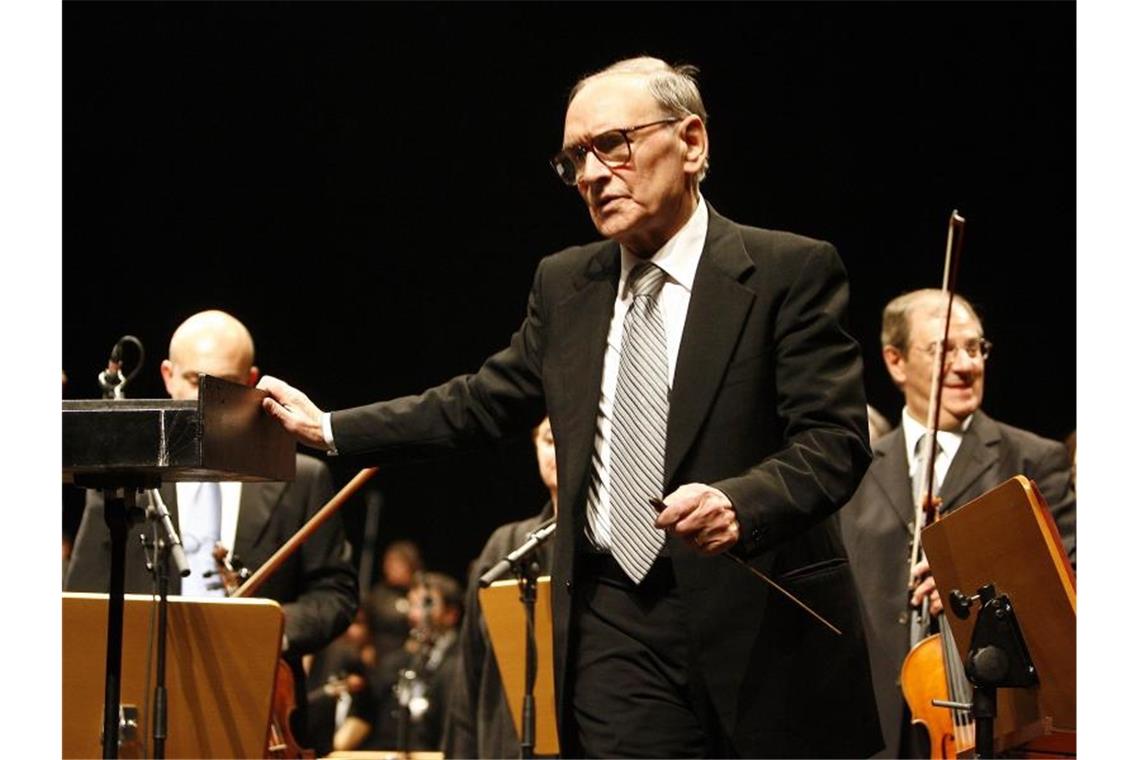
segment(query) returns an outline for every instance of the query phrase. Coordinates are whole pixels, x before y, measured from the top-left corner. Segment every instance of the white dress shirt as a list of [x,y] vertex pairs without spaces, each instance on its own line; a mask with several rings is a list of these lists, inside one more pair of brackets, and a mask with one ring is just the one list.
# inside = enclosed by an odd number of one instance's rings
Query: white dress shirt
[[[610,509],[610,463],[612,436],[612,412],[616,390],[625,315],[633,300],[626,286],[628,276],[633,267],[642,261],[622,247],[621,252],[621,270],[616,301],[608,335],[603,368],[601,395],[597,417],[587,514],[593,518],[588,521],[589,536],[597,548],[609,551],[611,536]],[[657,300],[663,320],[668,358],[668,383],[671,388],[696,270],[704,247],[708,224],[708,209],[699,195],[697,207],[685,225],[649,260],[664,271],[667,275]]]
[[[222,502],[221,507],[220,541],[232,555],[236,534],[237,523],[241,494],[241,482],[219,482]],[[176,482],[175,486],[179,515],[185,514],[186,510],[194,509],[199,483],[195,482]]]
[[[938,430],[936,438],[939,449],[934,462],[935,476],[938,484],[944,484],[947,473],[961,445],[963,435],[972,420],[972,414],[965,421],[958,431]],[[921,437],[926,433],[926,425],[915,418],[905,406],[901,418],[908,459],[908,470],[913,484],[915,477],[922,477],[918,471],[920,464],[917,450]]]

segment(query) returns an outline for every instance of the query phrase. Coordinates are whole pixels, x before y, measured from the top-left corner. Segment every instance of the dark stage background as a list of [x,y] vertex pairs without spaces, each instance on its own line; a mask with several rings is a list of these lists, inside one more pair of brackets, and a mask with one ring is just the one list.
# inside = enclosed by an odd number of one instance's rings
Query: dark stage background
[[[948,212],[957,207],[969,220],[959,288],[979,305],[996,349],[989,363],[985,408],[997,418],[1060,439],[1076,425],[1075,4],[1063,3],[550,4],[64,3],[64,8],[64,235],[62,360],[69,398],[98,397],[96,378],[114,341],[125,333],[141,337],[149,356],[130,396],[164,397],[158,370],[171,331],[190,313],[215,306],[233,312],[252,329],[261,370],[291,381],[327,410],[415,392],[478,367],[520,324],[534,267],[542,255],[597,237],[579,198],[554,177],[545,160],[559,147],[565,95],[579,74],[641,52],[698,64],[710,123],[712,168],[702,193],[718,211],[740,222],[795,231],[835,242],[851,275],[851,327],[865,348],[868,400],[896,422],[902,403],[878,360],[878,312],[891,295],[939,283]],[[375,479],[384,499],[379,540],[409,537],[421,543],[430,565],[461,576],[495,525],[537,512],[543,496],[529,441],[516,439],[482,451],[384,469]],[[358,552],[365,509],[359,497],[343,511]],[[358,463],[331,461],[339,481],[346,482]],[[65,531],[79,519],[73,497],[65,495]]]

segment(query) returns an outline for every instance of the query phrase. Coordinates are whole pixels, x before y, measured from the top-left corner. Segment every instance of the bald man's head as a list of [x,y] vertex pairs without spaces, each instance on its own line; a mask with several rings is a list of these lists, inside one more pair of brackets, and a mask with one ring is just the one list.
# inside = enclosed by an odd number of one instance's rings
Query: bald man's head
[[198,388],[197,373],[201,372],[237,383],[252,385],[258,381],[258,369],[253,365],[254,345],[250,333],[242,323],[227,313],[217,310],[209,310],[192,315],[178,327],[171,338],[168,358],[162,362],[161,371],[167,391],[175,400],[192,400],[197,398]]

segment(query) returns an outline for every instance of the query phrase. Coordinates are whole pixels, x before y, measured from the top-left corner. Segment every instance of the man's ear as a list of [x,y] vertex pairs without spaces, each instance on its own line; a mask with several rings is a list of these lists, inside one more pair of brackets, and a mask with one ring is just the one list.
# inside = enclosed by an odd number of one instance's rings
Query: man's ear
[[687,116],[682,125],[680,131],[680,135],[685,144],[685,155],[684,166],[686,173],[696,176],[704,166],[709,148],[707,131],[702,120],[696,114]]
[[252,387],[256,385],[260,377],[260,372],[258,367],[255,365],[250,367],[246,385]]
[[168,359],[164,359],[160,365],[160,372],[162,376],[165,387],[169,395],[173,395],[173,390],[171,386],[171,383],[174,376],[174,370],[173,363]]
[[907,363],[905,355],[901,350],[894,346],[888,346],[883,347],[882,354],[886,367],[894,383],[900,388],[905,384],[907,375]]

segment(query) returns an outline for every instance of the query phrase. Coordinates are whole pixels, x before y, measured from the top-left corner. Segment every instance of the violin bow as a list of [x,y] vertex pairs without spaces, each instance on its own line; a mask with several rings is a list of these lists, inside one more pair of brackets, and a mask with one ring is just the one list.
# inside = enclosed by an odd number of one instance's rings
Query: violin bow
[[251,597],[277,569],[358,490],[377,472],[376,466],[360,470],[338,493],[307,521],[304,525],[243,583],[231,596],[236,597]]
[[[955,208],[951,213],[948,226],[942,286],[941,290],[947,297],[947,301],[942,338],[936,345],[931,378],[926,425],[921,454],[923,466],[920,495],[915,504],[914,534],[911,544],[910,566],[912,571],[918,565],[920,552],[920,533],[933,509],[934,499],[933,489],[936,443],[941,406],[943,384],[947,370],[945,353],[953,307],[957,274],[960,260],[966,221]],[[927,602],[924,600],[920,618],[925,627],[929,615]]]

